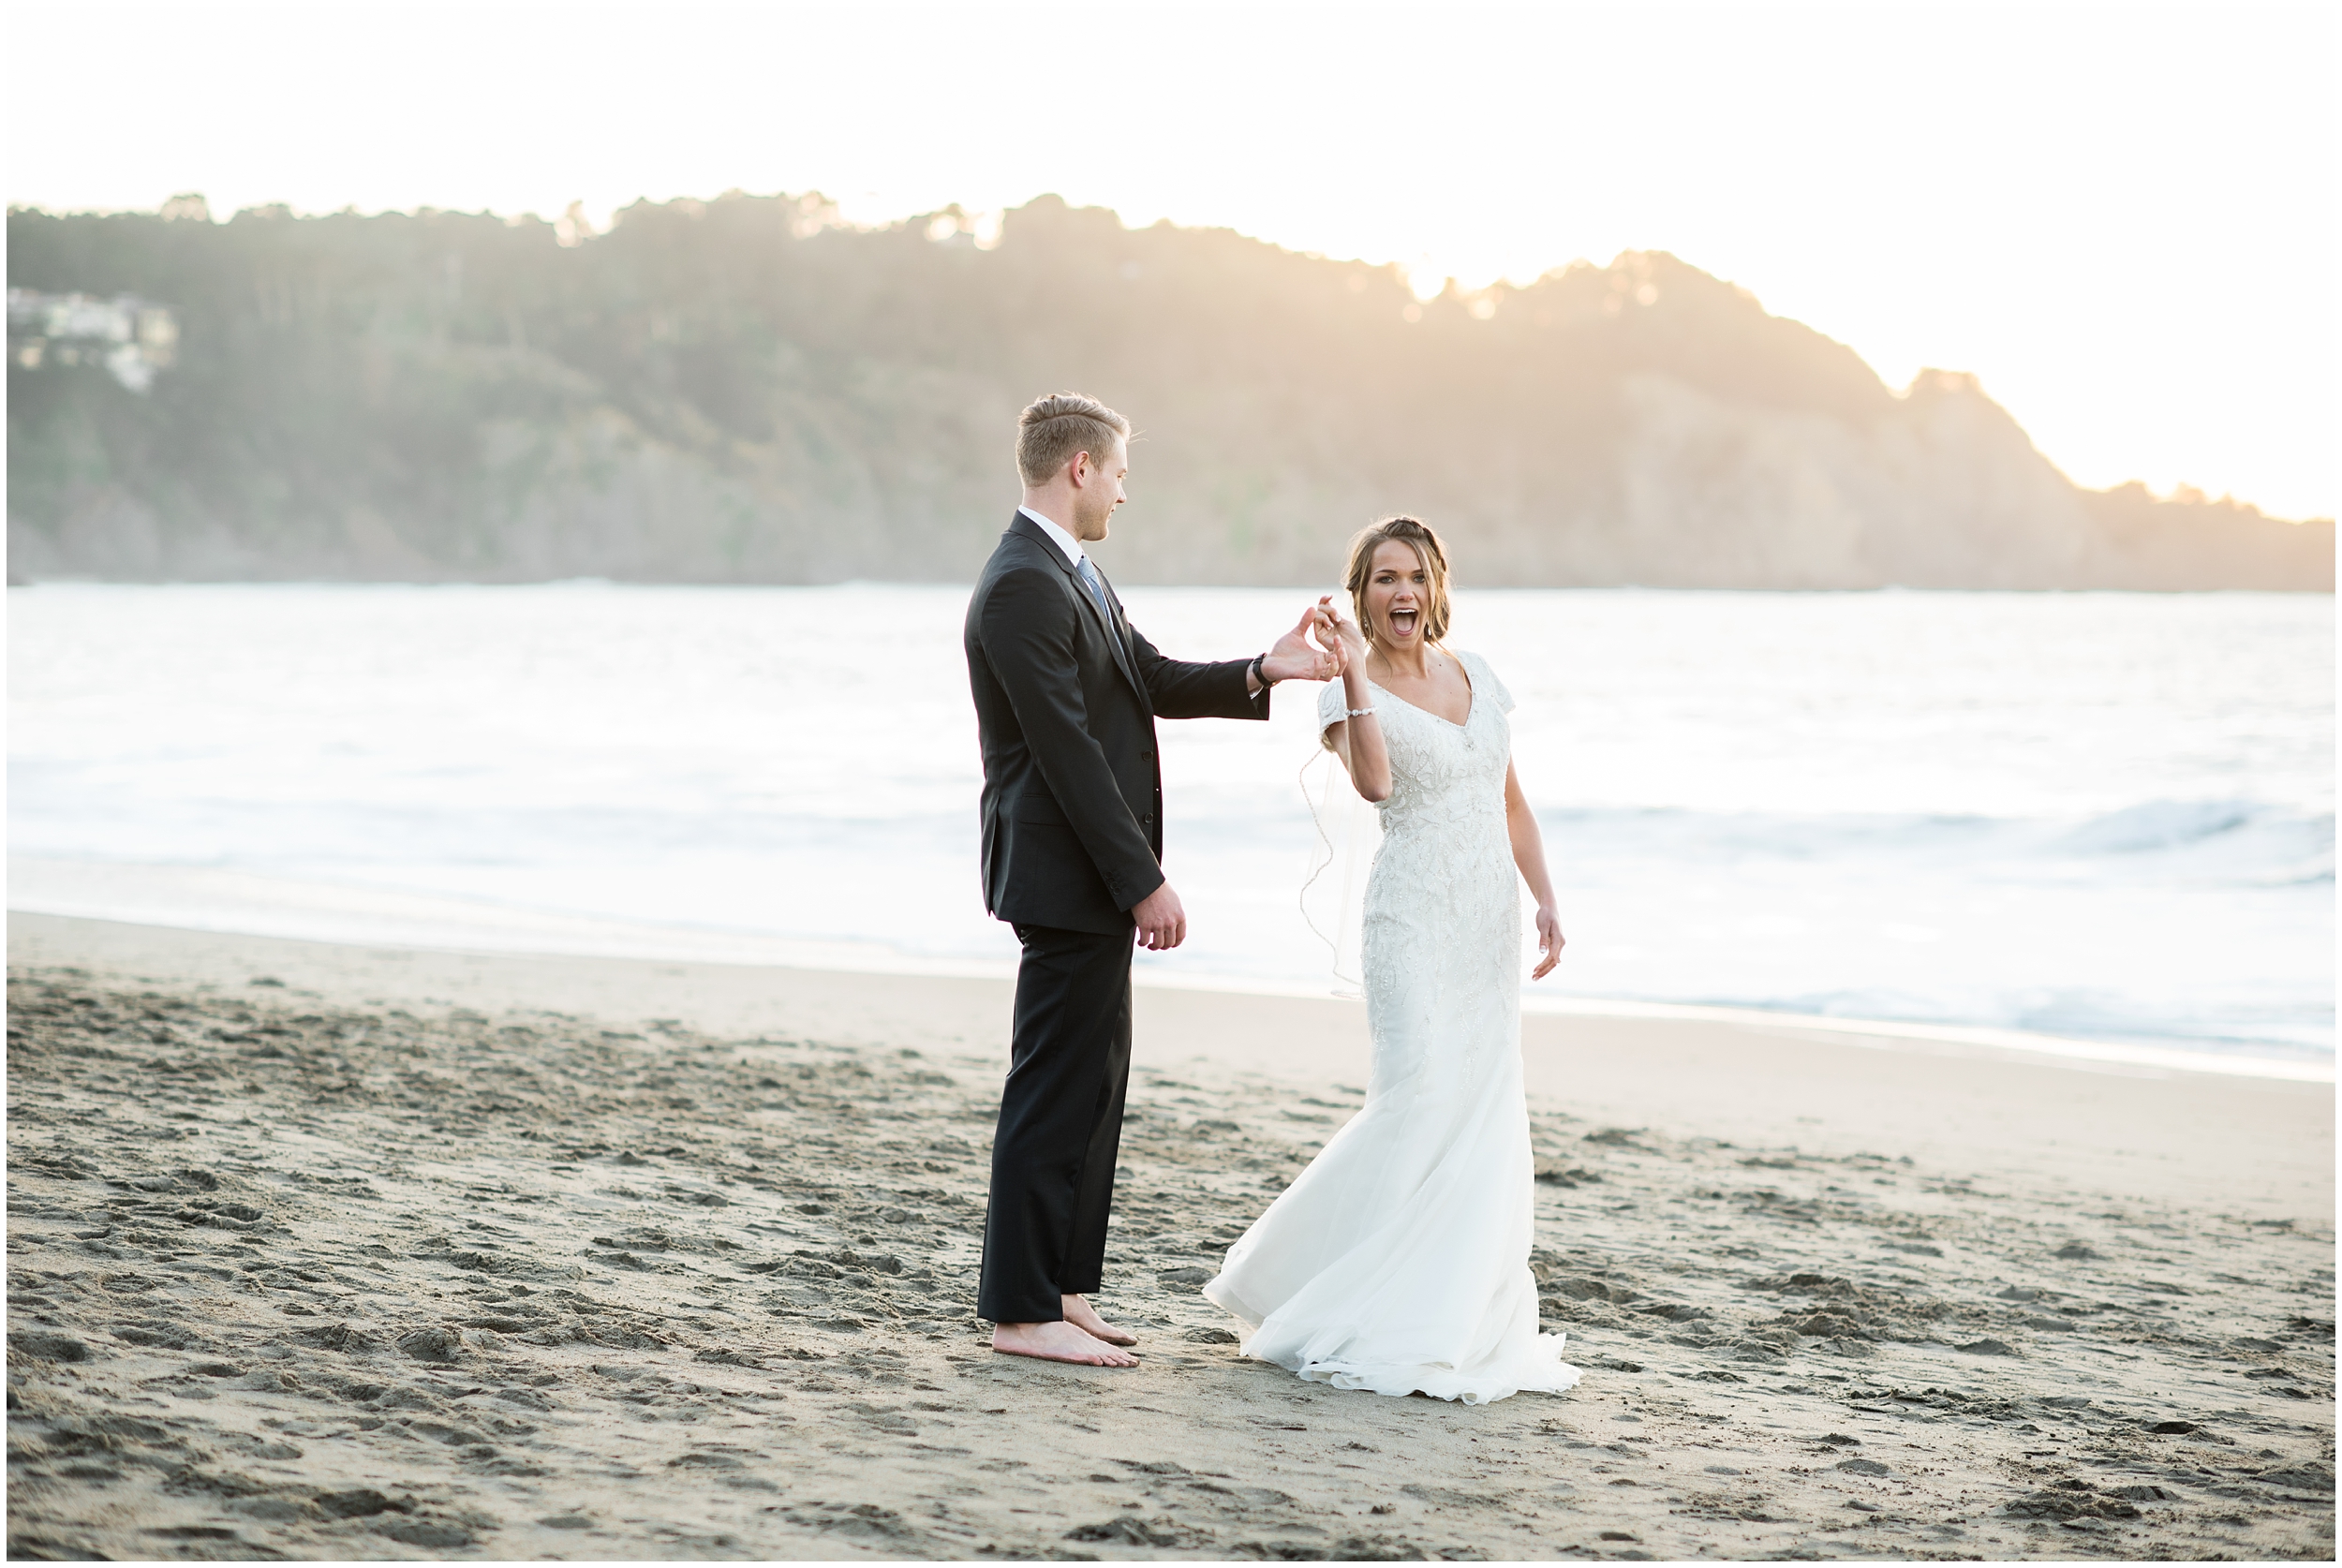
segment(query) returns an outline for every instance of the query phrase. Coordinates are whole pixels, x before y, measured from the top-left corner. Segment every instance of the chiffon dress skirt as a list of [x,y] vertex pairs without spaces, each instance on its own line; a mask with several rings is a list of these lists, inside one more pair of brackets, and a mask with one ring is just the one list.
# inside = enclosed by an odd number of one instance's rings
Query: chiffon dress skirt
[[[1392,762],[1394,791],[1380,806],[1385,835],[1368,880],[1362,959],[1372,1056],[1366,1104],[1233,1247],[1204,1294],[1250,1325],[1243,1352],[1333,1386],[1482,1403],[1523,1391],[1562,1392],[1577,1383],[1580,1372],[1562,1360],[1563,1336],[1540,1333],[1535,1285],[1528,1265],[1534,1228],[1534,1173],[1519,1050],[1520,908],[1504,807],[1511,699],[1481,659],[1461,654],[1475,697],[1460,726],[1375,688],[1375,709]],[[1321,723],[1340,720],[1343,691],[1336,682],[1322,696]]]

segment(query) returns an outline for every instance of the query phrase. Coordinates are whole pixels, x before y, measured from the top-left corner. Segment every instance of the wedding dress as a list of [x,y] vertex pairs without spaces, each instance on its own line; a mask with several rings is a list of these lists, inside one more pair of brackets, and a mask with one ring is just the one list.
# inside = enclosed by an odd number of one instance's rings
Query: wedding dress
[[[1504,806],[1512,699],[1482,659],[1459,654],[1475,696],[1460,725],[1372,688],[1379,724],[1390,757],[1393,791],[1379,806],[1384,837],[1368,880],[1363,925],[1363,975],[1371,1044],[1366,1104],[1235,1245],[1203,1294],[1253,1326],[1243,1352],[1338,1387],[1486,1403],[1522,1390],[1563,1392],[1580,1373],[1559,1358],[1564,1337],[1539,1332],[1536,1290],[1528,1265],[1534,1224],[1534,1174],[1519,1050],[1520,906]],[[1343,718],[1344,689],[1337,679],[1320,696],[1321,730]]]

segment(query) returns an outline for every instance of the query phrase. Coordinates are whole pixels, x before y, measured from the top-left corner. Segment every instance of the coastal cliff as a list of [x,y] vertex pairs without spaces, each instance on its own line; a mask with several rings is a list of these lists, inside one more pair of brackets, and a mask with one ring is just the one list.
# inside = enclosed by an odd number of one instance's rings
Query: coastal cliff
[[610,230],[456,213],[305,217],[263,208],[217,225],[184,198],[157,214],[8,214],[10,288],[155,301],[174,323],[170,362],[143,388],[10,335],[8,540],[11,578],[742,582],[968,579],[1014,506],[1010,441],[1017,409],[1037,392],[1073,387],[1105,398],[1136,422],[1131,500],[1102,556],[1124,582],[1322,584],[1336,574],[1341,540],[1374,515],[1403,510],[1437,522],[1457,542],[1464,581],[1480,585],[2333,589],[2334,524],[2280,522],[2237,502],[2076,487],[1969,376],[1933,370],[1891,390],[1851,350],[1664,252],[1572,265],[1530,284],[1416,301],[1398,271],[1298,255],[1224,230],[1125,228],[1113,213],[1040,198],[986,235],[956,210],[875,229],[846,226],[822,199],[738,196],[630,207]]

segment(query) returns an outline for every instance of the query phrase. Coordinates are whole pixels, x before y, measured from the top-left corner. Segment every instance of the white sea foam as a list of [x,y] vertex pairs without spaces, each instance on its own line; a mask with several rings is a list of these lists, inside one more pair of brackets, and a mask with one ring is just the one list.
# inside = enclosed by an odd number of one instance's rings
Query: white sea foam
[[[1552,1005],[1722,1006],[2331,1061],[2333,1032],[2333,614],[2322,596],[1800,595],[1522,591],[1461,595],[1454,640],[1486,654],[1517,695],[1516,759],[1554,857],[1571,943]],[[957,635],[965,593],[948,588],[704,589],[564,584],[524,588],[46,586],[10,591],[10,907],[347,939],[808,961],[1001,973],[1015,945],[980,910],[972,859],[977,756]],[[1165,724],[1168,864],[1193,917],[1189,947],[1141,964],[1153,979],[1310,990],[1327,984],[1324,952],[1295,907],[1314,839],[1295,775],[1312,748],[1309,703],[1286,698],[1270,724]],[[1146,588],[1128,593],[1134,618],[1165,650],[1193,657],[1251,653],[1294,618],[1304,594]]]

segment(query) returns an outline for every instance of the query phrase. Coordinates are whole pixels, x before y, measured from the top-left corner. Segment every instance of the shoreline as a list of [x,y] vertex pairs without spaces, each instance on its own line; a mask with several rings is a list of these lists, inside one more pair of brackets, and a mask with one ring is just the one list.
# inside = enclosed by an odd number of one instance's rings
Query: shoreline
[[[554,913],[448,895],[348,886],[213,867],[92,862],[10,855],[9,912],[337,945],[393,945],[452,953],[715,964],[877,975],[1006,982],[1014,979],[1015,961],[922,956],[866,939],[816,940]],[[1840,1035],[1875,1048],[1978,1051],[2119,1071],[2170,1071],[2330,1084],[2338,1081],[2335,1056],[2265,1045],[2225,1050],[2178,1042],[2091,1039],[1986,1025],[1843,1016],[1745,1006],[1581,997],[1523,988],[1522,1013],[1623,1019],[1666,1019],[1748,1027],[1786,1027]],[[1343,1000],[1330,985],[1184,970],[1143,960],[1132,970],[1134,987],[1312,1000]],[[120,884],[94,898],[82,891],[93,877]]]
[[10,1529],[12,1556],[361,1558],[1169,1559],[2332,1558],[2334,1094],[2325,1087],[2214,1074],[2090,1070],[1959,1047],[1885,1051],[1795,1026],[1533,1015],[1525,1020],[1540,1314],[1586,1377],[1575,1391],[1468,1407],[1330,1389],[1241,1358],[1227,1318],[1197,1294],[1223,1248],[1359,1103],[1364,1019],[1355,1003],[1144,989],[1102,1309],[1140,1335],[1142,1367],[1111,1375],[992,1355],[971,1309],[1009,988],[997,981],[346,946],[15,914],[10,917]]
[[[1845,1153],[1890,1141],[1913,1157],[2083,1176],[2107,1191],[2176,1200],[2199,1195],[2205,1163],[2223,1172],[2231,1204],[2255,1215],[2333,1214],[2335,1093],[2329,1083],[2070,1058],[1962,1040],[1866,1036],[1794,1018],[1523,1012],[1524,1079],[1532,1103],[1630,1126],[1665,1126],[1677,1134],[1771,1144],[1788,1136]],[[760,1036],[784,1017],[792,1028],[863,1048],[921,1048],[1004,1072],[1014,981],[1006,976],[931,975],[658,958],[506,953],[253,936],[10,912],[10,965],[75,965],[113,983],[152,980],[236,989],[260,974],[339,1006],[468,1009],[492,1015],[516,1009],[679,1024],[714,1036]],[[1196,1066],[1283,1086],[1341,1085],[1362,1093],[1367,1072],[1364,1009],[1356,1000],[1172,985],[1135,984],[1134,1070],[1181,1071]]]

